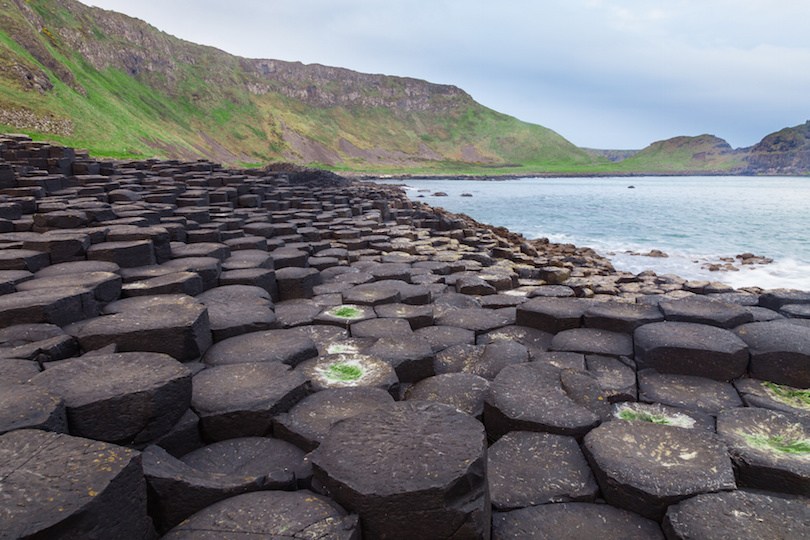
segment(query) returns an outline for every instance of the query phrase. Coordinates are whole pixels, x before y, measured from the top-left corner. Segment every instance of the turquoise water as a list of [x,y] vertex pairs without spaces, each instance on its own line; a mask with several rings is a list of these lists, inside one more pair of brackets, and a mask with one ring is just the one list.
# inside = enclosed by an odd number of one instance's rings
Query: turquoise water
[[[781,287],[810,289],[810,177],[638,177],[634,178],[563,178],[486,181],[458,180],[408,180],[404,182],[409,197],[524,234],[528,238],[548,237],[552,241],[588,246],[609,257],[617,268],[637,273],[650,268],[659,273],[674,273],[687,278],[727,282],[735,286]],[[745,267],[738,272],[710,272],[701,266],[745,252],[773,258],[775,263],[754,268]],[[653,249],[663,250],[670,257],[663,259],[632,255],[628,251],[646,253]],[[447,197],[432,196],[439,191],[447,192]],[[473,197],[461,197],[464,192]]]

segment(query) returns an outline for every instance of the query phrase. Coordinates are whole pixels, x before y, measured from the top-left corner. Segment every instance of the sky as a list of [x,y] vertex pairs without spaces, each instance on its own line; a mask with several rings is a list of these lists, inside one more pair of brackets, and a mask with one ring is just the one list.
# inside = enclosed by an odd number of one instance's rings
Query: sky
[[363,72],[412,77],[458,86],[486,107],[553,129],[578,146],[615,149],[637,149],[673,136],[711,133],[727,140],[734,147],[751,146],[771,132],[810,120],[810,0],[206,0],[82,0],[87,4],[122,12],[141,19],[170,34],[246,57],[297,61],[343,67]]

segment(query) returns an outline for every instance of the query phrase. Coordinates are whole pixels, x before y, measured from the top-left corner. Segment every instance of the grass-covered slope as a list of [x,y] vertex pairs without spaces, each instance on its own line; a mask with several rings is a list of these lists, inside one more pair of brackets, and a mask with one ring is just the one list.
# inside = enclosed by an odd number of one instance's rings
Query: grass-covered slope
[[7,0],[0,16],[0,131],[15,131],[87,149],[97,156],[207,158],[242,167],[278,161],[320,165],[336,169],[375,172],[475,173],[572,172],[601,163],[547,128],[529,124],[483,107],[459,89],[410,79],[360,74],[348,70],[275,61],[248,60],[174,38],[138,20],[117,13],[88,7],[73,0]]
[[685,174],[710,172],[717,173],[742,173],[746,165],[746,153],[742,151],[734,151],[726,141],[712,135],[701,135],[693,137],[684,136],[656,142],[630,157],[610,166],[611,170],[618,172],[637,172],[652,171],[665,174]]

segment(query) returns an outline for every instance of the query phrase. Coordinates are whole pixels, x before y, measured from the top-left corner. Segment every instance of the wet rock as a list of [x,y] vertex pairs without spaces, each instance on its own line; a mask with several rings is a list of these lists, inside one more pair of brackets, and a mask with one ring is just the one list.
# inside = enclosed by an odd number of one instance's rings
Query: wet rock
[[17,430],[0,436],[0,488],[5,502],[0,507],[0,520],[3,524],[3,534],[10,538],[149,538],[155,536],[147,511],[146,489],[139,452],[105,443],[67,435],[35,430]]
[[718,380],[730,380],[741,376],[746,373],[749,355],[746,343],[730,331],[701,324],[677,322],[661,322],[642,326],[635,331],[634,338],[636,353],[635,360],[640,368],[653,368],[661,372],[706,377]]
[[742,401],[734,388],[731,384],[700,377],[681,375],[662,374],[652,370],[643,370],[638,372],[639,400],[650,403],[661,403],[672,406],[694,410],[710,414],[716,414],[725,409],[742,406]]
[[800,388],[810,387],[810,328],[775,321],[751,323],[738,328],[734,331],[749,347],[751,356],[750,367],[750,376]]
[[486,538],[490,533],[490,507],[486,478],[486,439],[482,425],[471,417],[444,405],[420,402],[402,402],[336,424],[323,442],[311,456],[315,478],[326,487],[338,503],[360,515],[364,536],[378,538],[456,537],[461,538]]
[[53,363],[44,371],[30,379],[32,384],[64,399],[71,434],[126,445],[141,445],[168,432],[189,407],[191,395],[191,373],[189,369],[165,354],[141,352],[89,356]]
[[723,411],[717,417],[717,433],[728,444],[738,482],[742,486],[776,491],[810,497],[810,423],[807,419],[789,413],[757,408],[747,407]]
[[193,378],[192,408],[200,417],[200,426],[205,439],[215,441],[238,437],[263,436],[270,432],[274,415],[287,411],[309,393],[308,381],[300,372],[290,371],[290,367],[279,362],[262,362],[258,363],[240,363],[210,367],[199,372]]
[[562,503],[529,507],[509,512],[493,512],[493,521],[492,540],[500,540],[526,538],[541,540],[555,540],[563,538],[598,538],[602,540],[663,540],[664,537],[658,524],[635,513],[604,504],[580,503]]
[[338,540],[356,540],[360,537],[357,515],[347,515],[345,511],[325,497],[306,491],[289,492],[277,491],[262,491],[239,495],[216,503],[198,512],[168,532],[163,538],[167,540],[195,539],[212,540],[246,535],[270,538],[296,537],[331,538]]
[[699,430],[689,430],[643,422],[608,422],[588,433],[584,440],[584,451],[591,465],[604,497],[610,504],[636,512],[650,519],[660,520],[670,505],[697,494],[736,488],[732,467],[724,445],[712,435]]
[[274,420],[274,432],[276,437],[292,443],[307,452],[314,450],[322,441],[337,422],[360,415],[364,415],[373,410],[393,403],[393,399],[389,391],[367,386],[357,386],[322,390],[306,397],[285,413],[278,415]]
[[554,502],[589,502],[594,500],[599,489],[575,438],[552,434],[515,431],[505,435],[489,448],[488,467],[488,477],[491,500],[495,509],[501,511]]
[[759,538],[801,538],[810,537],[810,513],[806,501],[783,498],[764,493],[758,493],[743,490],[698,495],[670,507],[662,523],[668,539],[683,540],[695,538],[716,539]]
[[810,291],[804,291],[789,289],[776,289],[764,292],[759,298],[759,305],[774,311],[778,311],[785,306],[791,304],[810,304]]

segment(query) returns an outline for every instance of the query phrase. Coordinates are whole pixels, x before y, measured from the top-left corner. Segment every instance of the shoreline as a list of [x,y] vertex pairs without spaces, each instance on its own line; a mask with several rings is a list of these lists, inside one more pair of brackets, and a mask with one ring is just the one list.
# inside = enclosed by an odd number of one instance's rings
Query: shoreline
[[[778,250],[776,244],[766,244],[763,234],[754,234],[749,238],[723,242],[723,236],[701,229],[697,230],[694,244],[689,244],[687,228],[682,226],[677,232],[682,233],[673,241],[657,234],[668,232],[656,226],[647,234],[636,234],[640,219],[631,216],[624,225],[614,227],[603,218],[595,217],[600,233],[593,245],[581,237],[591,229],[582,214],[571,214],[570,222],[566,210],[555,210],[549,203],[538,202],[548,199],[562,205],[577,193],[578,184],[562,179],[558,182],[564,195],[555,196],[540,180],[535,184],[510,183],[519,197],[526,197],[534,212],[553,212],[551,220],[545,223],[534,220],[529,213],[508,211],[510,198],[496,185],[463,183],[466,179],[459,179],[460,187],[445,179],[441,187],[433,186],[430,180],[415,178],[413,184],[390,182],[388,178],[372,180],[403,188],[411,200],[462,211],[466,208],[478,215],[517,229],[529,239],[548,235],[557,242],[568,243],[589,247],[615,263],[617,267],[636,273],[651,269],[661,274],[673,273],[691,280],[723,281],[737,287],[810,289],[810,285],[801,270],[809,265],[800,246],[788,243]],[[664,198],[671,192],[678,192],[680,184],[668,184],[659,188],[652,177],[635,185],[645,192],[615,190],[625,185],[616,178],[606,194],[605,208],[610,216],[642,196],[641,201],[658,201],[655,194],[660,190]],[[597,205],[602,189],[598,180],[583,183],[586,203],[571,202],[575,208]],[[715,186],[724,192],[735,189],[723,187],[724,180],[706,180],[708,193]],[[767,190],[768,181],[761,180],[750,189]],[[669,252],[667,257],[644,257],[649,252]],[[794,177],[782,192],[794,185],[802,186],[802,180]],[[698,177],[684,185],[696,187],[703,185]],[[743,177],[729,186],[747,186]],[[692,219],[696,228],[703,222],[699,219]],[[487,197],[495,197],[492,205],[487,204]],[[746,201],[741,201],[741,208],[748,208]],[[538,193],[537,202],[529,198]],[[675,219],[672,213],[667,212],[668,219]],[[699,197],[703,191],[696,191],[694,196]],[[562,228],[566,223],[570,223],[570,229]],[[721,229],[728,234],[729,225]]]

